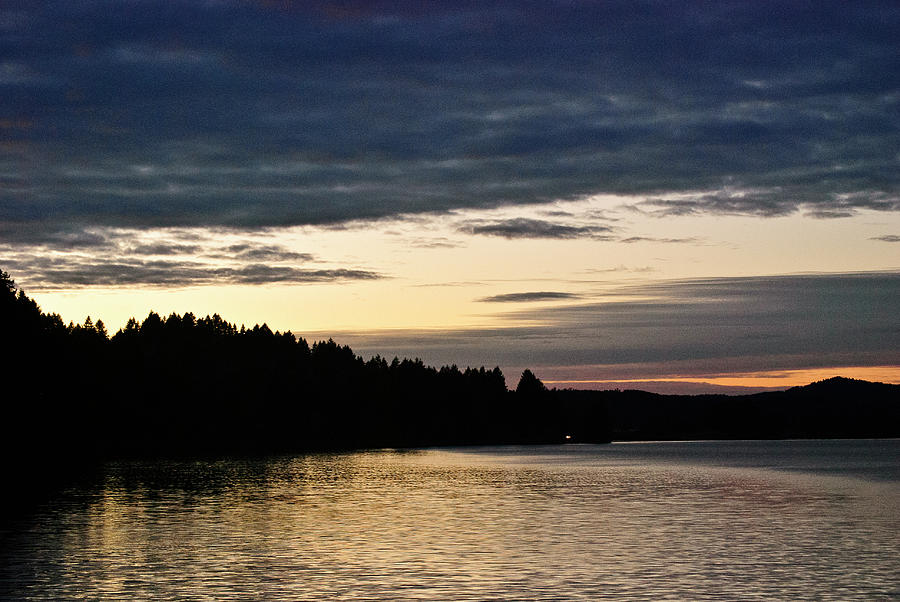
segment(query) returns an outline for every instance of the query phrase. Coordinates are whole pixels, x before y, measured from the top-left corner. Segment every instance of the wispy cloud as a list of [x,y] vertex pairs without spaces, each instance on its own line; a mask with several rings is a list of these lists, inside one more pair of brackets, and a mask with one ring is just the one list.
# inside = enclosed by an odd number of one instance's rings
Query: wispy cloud
[[314,259],[313,255],[306,253],[300,253],[289,250],[279,245],[262,245],[247,243],[229,245],[223,249],[224,253],[221,257],[229,257],[241,260],[257,261],[296,262],[308,262]]
[[649,237],[645,236],[633,236],[630,237],[619,239],[619,242],[629,244],[644,242],[652,242],[670,244],[682,244],[695,243],[699,242],[699,239],[693,237],[681,238]]
[[849,218],[862,209],[881,211],[900,211],[900,196],[880,190],[862,190],[851,193],[843,193],[823,191],[814,192],[795,185],[787,184],[781,187],[756,189],[732,185],[719,190],[676,193],[669,197],[653,197],[628,205],[629,209],[654,217],[672,217],[710,214],[723,215],[751,215],[761,217],[780,217],[801,211],[807,216],[820,219]]
[[880,236],[871,238],[871,240],[877,240],[885,242],[900,242],[900,235],[884,235]]
[[494,295],[477,299],[478,302],[501,303],[512,303],[557,300],[566,300],[577,299],[579,295],[563,292],[540,291],[536,292],[512,293]]
[[127,252],[136,255],[148,255],[152,256],[159,255],[182,255],[195,254],[201,251],[202,247],[198,245],[192,245],[165,243],[151,243],[147,244],[141,244],[133,246],[127,249]]
[[651,266],[632,266],[620,265],[606,268],[595,268],[584,271],[589,274],[600,274],[623,273],[634,273],[645,274],[659,271],[659,268]]
[[536,219],[524,218],[513,218],[496,221],[476,221],[459,224],[458,228],[460,232],[479,235],[497,236],[510,239],[523,238],[569,239],[607,237],[612,228],[608,226],[596,225],[572,225]]
[[445,237],[438,236],[434,237],[415,237],[408,240],[405,243],[412,247],[426,249],[457,248],[465,245],[464,243]]
[[102,259],[83,256],[32,256],[21,254],[5,261],[5,268],[23,274],[20,280],[24,288],[35,290],[75,289],[86,287],[165,287],[172,288],[201,286],[215,284],[299,284],[329,282],[339,283],[384,278],[381,274],[369,270],[338,268],[324,269],[302,269],[288,266],[257,263],[238,265],[218,265],[188,260],[155,260],[130,258]]
[[634,204],[631,208],[654,217],[665,217],[699,215],[707,213],[718,214],[744,215],[749,214],[773,217],[786,215],[797,211],[799,204],[780,188],[768,189],[748,189],[741,187],[730,186],[720,190],[677,194],[670,198],[650,198]]

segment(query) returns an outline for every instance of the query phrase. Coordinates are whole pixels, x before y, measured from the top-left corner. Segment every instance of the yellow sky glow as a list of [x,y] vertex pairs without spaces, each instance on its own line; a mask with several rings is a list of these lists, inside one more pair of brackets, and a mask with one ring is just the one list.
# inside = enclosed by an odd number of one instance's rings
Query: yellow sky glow
[[[267,323],[274,328],[292,331],[399,328],[464,328],[499,324],[510,305],[478,303],[478,299],[494,295],[541,290],[561,291],[589,299],[605,296],[624,284],[637,284],[656,280],[851,271],[892,270],[900,269],[900,246],[872,239],[900,228],[900,215],[861,211],[857,217],[838,220],[818,220],[798,215],[775,218],[732,216],[692,216],[652,218],[623,209],[623,204],[636,200],[606,195],[573,202],[461,212],[366,224],[346,229],[299,227],[257,235],[258,242],[313,255],[313,261],[296,263],[295,267],[318,269],[349,268],[378,272],[383,280],[330,283],[246,285],[212,285],[177,288],[147,287],[95,287],[61,291],[29,289],[26,274],[13,274],[45,310],[60,313],[66,321],[82,322],[86,315],[103,319],[113,331],[132,317],[143,318],[151,309],[162,314],[191,311],[199,315],[215,312],[236,323]],[[460,224],[515,218],[544,219],[553,211],[570,213],[570,224],[596,224],[595,214],[601,212],[612,229],[609,239],[595,238],[553,239],[510,239],[461,233]],[[223,246],[247,240],[236,233],[205,232],[201,234]],[[167,233],[135,233],[144,243],[165,239]],[[853,245],[834,245],[835,238],[852,239]],[[636,236],[647,239],[626,244],[620,240]],[[225,266],[228,258],[215,260]],[[662,242],[675,239],[693,242]]]

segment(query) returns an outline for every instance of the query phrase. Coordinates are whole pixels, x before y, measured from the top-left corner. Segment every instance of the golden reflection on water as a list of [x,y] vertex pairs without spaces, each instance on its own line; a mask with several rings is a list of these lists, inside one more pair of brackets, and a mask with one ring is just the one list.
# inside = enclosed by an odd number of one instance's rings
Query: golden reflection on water
[[[79,598],[186,599],[596,600],[601,599],[880,599],[900,596],[900,519],[897,480],[859,480],[855,475],[773,471],[745,460],[738,467],[712,461],[735,448],[721,443],[685,460],[661,443],[648,455],[645,447],[597,446],[313,455],[254,461],[123,463],[110,465],[99,483],[73,490],[68,498],[51,506],[18,542],[13,571],[4,572],[4,592],[41,599]],[[880,453],[898,451],[897,443]]]

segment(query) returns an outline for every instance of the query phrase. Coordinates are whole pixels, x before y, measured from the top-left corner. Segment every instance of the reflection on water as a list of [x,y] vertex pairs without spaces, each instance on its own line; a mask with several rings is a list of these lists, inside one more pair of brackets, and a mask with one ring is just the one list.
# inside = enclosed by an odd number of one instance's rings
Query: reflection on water
[[407,599],[411,600],[632,599],[880,599],[900,597],[900,483],[896,476],[899,441],[841,441],[833,442],[722,442],[375,452],[210,462],[110,463],[96,481],[72,488],[5,536],[0,594],[5,597],[55,600],[76,598],[185,599]]

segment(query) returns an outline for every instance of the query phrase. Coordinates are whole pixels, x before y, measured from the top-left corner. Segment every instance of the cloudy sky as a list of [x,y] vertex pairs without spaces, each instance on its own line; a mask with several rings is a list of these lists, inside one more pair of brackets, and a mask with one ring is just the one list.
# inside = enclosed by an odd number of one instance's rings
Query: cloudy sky
[[687,391],[739,386],[776,387],[838,374],[900,383],[900,89],[900,5],[896,2],[362,2],[174,0],[48,2],[7,0],[0,5],[0,264],[40,305],[68,320],[103,319],[112,331],[149,311],[214,313],[238,323],[262,323],[315,340],[332,336],[364,355],[417,356],[432,364],[501,365],[512,386],[525,366],[558,386],[626,386]]

